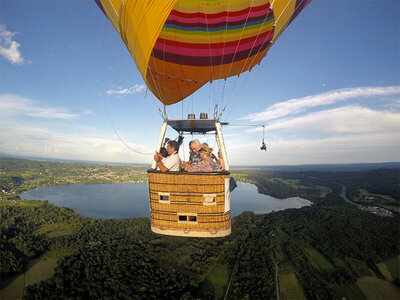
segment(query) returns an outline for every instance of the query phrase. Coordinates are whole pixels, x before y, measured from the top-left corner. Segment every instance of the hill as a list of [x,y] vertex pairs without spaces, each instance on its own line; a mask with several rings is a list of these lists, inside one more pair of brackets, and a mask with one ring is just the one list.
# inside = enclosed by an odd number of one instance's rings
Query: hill
[[[234,170],[233,175],[236,179],[255,183],[262,192],[278,196],[297,195],[313,201],[312,206],[261,215],[245,212],[232,220],[232,235],[225,238],[209,239],[169,237],[153,234],[150,230],[150,219],[138,218],[122,220],[83,218],[68,208],[55,206],[44,201],[23,201],[18,198],[17,192],[36,185],[64,182],[63,175],[68,174],[70,183],[81,182],[90,173],[96,181],[125,178],[97,176],[108,172],[100,166],[94,171],[92,165],[26,161],[22,160],[4,161],[0,159],[0,168],[3,187],[9,192],[0,194],[0,253],[1,299],[15,299],[22,296],[26,299],[63,298],[90,299],[109,298],[158,299],[162,298],[181,299],[222,299],[226,293],[228,299],[256,299],[277,298],[277,292],[282,299],[300,298],[317,299],[375,299],[399,296],[399,285],[400,225],[398,213],[394,212],[392,218],[373,214],[343,200],[342,185],[347,187],[346,193],[351,201],[359,197],[351,192],[374,193],[392,197],[396,208],[399,200],[392,192],[395,178],[390,168],[363,172],[294,172],[262,170]],[[107,166],[115,173],[138,170]]]

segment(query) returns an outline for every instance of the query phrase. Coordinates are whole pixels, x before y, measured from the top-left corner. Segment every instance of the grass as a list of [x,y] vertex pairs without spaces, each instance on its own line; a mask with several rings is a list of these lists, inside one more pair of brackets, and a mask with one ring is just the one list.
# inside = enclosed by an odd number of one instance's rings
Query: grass
[[361,197],[371,197],[371,196],[383,199],[389,201],[398,201],[392,197],[388,195],[377,194],[368,192],[366,189],[359,189],[360,198]]
[[276,258],[278,262],[283,262],[287,260],[285,254],[281,251],[279,250],[281,249],[275,249],[273,250]]
[[333,263],[334,261],[335,266],[340,267],[342,267],[347,268],[348,266],[345,261],[339,258],[333,258]]
[[282,182],[283,182],[295,188],[297,188],[299,185],[300,180],[298,179],[285,179],[279,178],[275,178],[273,179],[280,180]]
[[207,278],[212,284],[214,288],[214,293],[216,299],[223,299],[225,294],[226,289],[228,284],[229,276],[229,272],[228,265],[216,264],[215,266]]
[[0,299],[17,299],[22,297],[24,292],[24,288],[30,285],[38,283],[49,278],[54,274],[54,270],[58,262],[54,259],[44,258],[40,258],[30,262],[28,266],[28,270],[24,273],[11,277],[8,282],[5,283],[5,287],[0,291]]
[[44,205],[45,201],[41,200],[17,200],[15,203],[22,207],[35,207]]
[[385,277],[388,281],[393,281],[397,278],[399,278],[400,270],[400,254],[399,256],[388,259],[381,263],[377,265],[381,272]]
[[63,223],[55,223],[53,224],[44,224],[39,227],[35,232],[37,234],[44,234],[51,238],[68,235],[70,235],[76,232],[76,228],[71,224]]
[[328,193],[332,192],[332,189],[328,188],[330,187],[319,185],[314,186],[319,189],[321,192],[320,198],[321,196],[321,198],[325,198]]
[[357,280],[357,284],[365,295],[367,296],[367,299],[381,300],[394,299],[400,299],[400,293],[398,288],[394,284],[384,280],[374,277],[362,277]]
[[26,286],[35,284],[41,281],[49,278],[54,274],[54,270],[57,265],[57,263],[56,259],[44,258],[40,258],[30,263],[30,266],[27,272],[25,272],[25,284]]
[[351,284],[347,285],[338,285],[333,287],[333,288],[336,293],[337,298],[335,299],[344,299],[344,296],[347,300],[348,299],[367,300],[367,298],[357,284]]
[[393,281],[394,279],[388,268],[387,264],[383,263],[380,263],[376,265],[378,266],[378,267],[381,272],[384,276],[386,280]]
[[334,267],[323,255],[313,248],[304,248],[304,250],[311,263],[316,269],[326,271],[330,271],[334,270]]
[[73,246],[69,247],[61,247],[51,246],[49,251],[44,255],[44,258],[48,259],[52,259],[59,260],[67,256],[69,256],[75,253],[77,250],[78,249]]
[[298,300],[302,299],[306,299],[302,287],[295,274],[292,270],[288,270],[286,271],[280,271],[279,274],[279,287],[281,295],[284,300],[294,299]]
[[4,199],[0,198],[0,206],[6,206],[10,205],[11,201],[9,200]]
[[345,258],[345,259],[349,264],[351,268],[359,277],[366,276],[372,276],[376,275],[374,273],[366,264],[361,261],[351,258]]
[[23,274],[21,275],[17,275],[7,279],[4,283],[3,281],[2,284],[5,287],[0,290],[0,299],[18,299],[22,297],[23,296],[24,286],[24,276]]
[[379,203],[381,204],[378,205],[389,210],[396,212],[400,212],[400,207],[391,205],[383,204]]

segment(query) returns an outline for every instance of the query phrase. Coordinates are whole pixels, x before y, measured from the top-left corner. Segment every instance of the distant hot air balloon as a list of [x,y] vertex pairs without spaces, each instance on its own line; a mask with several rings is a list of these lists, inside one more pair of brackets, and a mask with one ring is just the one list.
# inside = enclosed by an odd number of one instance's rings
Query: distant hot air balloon
[[[234,76],[250,70],[264,58],[271,47],[286,28],[311,0],[125,0],[95,0],[110,22],[121,37],[134,60],[148,88],[165,105],[172,105],[181,101],[209,82]],[[169,120],[165,119],[157,147],[159,151],[168,124],[181,134],[186,133],[202,133],[215,131],[218,146],[223,155],[226,173],[211,174],[163,173],[156,171],[149,171],[150,200],[152,213],[152,230],[159,233],[189,236],[224,236],[230,233],[229,176],[229,168],[219,119],[185,120]],[[264,143],[261,149],[265,150]]]

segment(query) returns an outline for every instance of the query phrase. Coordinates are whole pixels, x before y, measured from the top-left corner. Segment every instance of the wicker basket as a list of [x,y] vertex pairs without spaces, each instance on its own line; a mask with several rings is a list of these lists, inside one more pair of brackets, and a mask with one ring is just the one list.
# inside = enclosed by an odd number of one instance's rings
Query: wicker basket
[[180,172],[162,172],[148,169],[150,203],[151,213],[151,227],[153,232],[161,234],[180,236],[197,237],[220,237],[229,235],[231,231],[231,224],[229,202],[229,184],[230,172],[224,172],[196,173]]

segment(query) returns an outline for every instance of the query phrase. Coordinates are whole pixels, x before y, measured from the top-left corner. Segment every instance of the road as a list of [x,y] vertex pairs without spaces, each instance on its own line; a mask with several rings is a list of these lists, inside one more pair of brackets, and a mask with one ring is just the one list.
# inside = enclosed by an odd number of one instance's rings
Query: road
[[340,183],[332,182],[339,185],[342,187],[341,196],[345,201],[358,207],[362,207],[362,205],[360,205],[349,200],[346,195],[346,187],[342,184],[338,184]]
[[346,195],[346,187],[342,184],[332,181],[325,180],[314,176],[310,176],[310,178],[311,178],[322,181],[333,183],[342,187],[341,194],[340,196],[347,202],[358,207],[362,207],[363,206],[356,203],[355,203],[348,199]]

